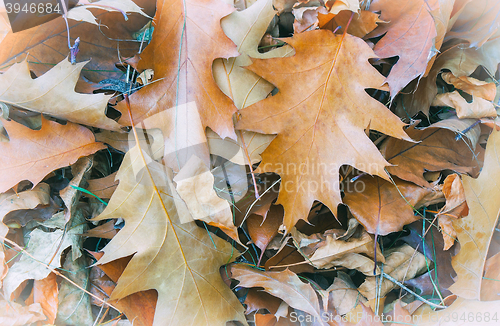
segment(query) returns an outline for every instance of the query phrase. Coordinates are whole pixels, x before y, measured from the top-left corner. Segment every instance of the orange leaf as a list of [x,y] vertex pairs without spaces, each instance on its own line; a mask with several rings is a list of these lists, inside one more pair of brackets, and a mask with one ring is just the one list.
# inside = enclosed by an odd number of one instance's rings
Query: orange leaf
[[[154,19],[155,31],[152,41],[141,55],[142,59],[139,63],[139,70],[150,68],[154,70],[156,82],[141,89],[130,97],[131,105],[136,123],[163,110],[191,102],[195,102],[204,127],[208,126],[222,138],[228,137],[236,139],[233,127],[232,115],[237,110],[232,101],[219,88],[215,82],[212,73],[212,62],[217,58],[237,57],[236,47],[224,33],[220,25],[220,19],[235,10],[229,5],[217,0],[188,1],[176,0],[158,0],[157,5],[157,11]],[[122,113],[126,112],[125,102],[121,101],[117,107]]]
[[380,19],[389,23],[382,24],[369,36],[379,36],[385,34],[375,46],[374,50],[377,55],[384,58],[398,56],[399,60],[391,70],[389,75],[386,81],[389,85],[391,98],[394,98],[399,91],[415,78],[422,76],[425,72],[427,67],[427,63],[432,56],[431,51],[434,44],[434,39],[437,35],[436,29],[433,18],[429,11],[427,1],[423,0],[378,0],[373,2],[370,6],[370,11],[381,11]]
[[248,68],[273,83],[279,90],[278,94],[241,110],[242,119],[237,125],[237,129],[247,129],[262,133],[278,134],[262,155],[263,160],[256,173],[275,172],[281,175],[282,182],[277,204],[282,204],[285,210],[284,225],[287,230],[306,217],[314,201],[318,200],[327,205],[335,214],[341,201],[339,186],[339,167],[344,164],[349,164],[368,173],[387,178],[383,168],[389,164],[381,157],[377,148],[364,133],[364,129],[369,127],[397,138],[409,139],[402,129],[403,123],[384,106],[364,92],[366,88],[379,88],[385,80],[368,62],[369,57],[375,57],[372,51],[364,41],[348,34],[341,36],[326,30],[317,30],[299,34],[284,41],[295,48],[296,53],[293,57],[257,60]]
[[38,130],[32,130],[14,121],[1,120],[10,137],[10,142],[0,142],[0,176],[0,192],[4,192],[13,187],[22,180],[30,180],[35,186],[50,172],[59,168],[67,166],[76,162],[78,158],[92,154],[99,150],[106,148],[104,144],[96,143],[93,133],[86,128],[69,122],[65,125],[50,121],[42,117],[42,128]]

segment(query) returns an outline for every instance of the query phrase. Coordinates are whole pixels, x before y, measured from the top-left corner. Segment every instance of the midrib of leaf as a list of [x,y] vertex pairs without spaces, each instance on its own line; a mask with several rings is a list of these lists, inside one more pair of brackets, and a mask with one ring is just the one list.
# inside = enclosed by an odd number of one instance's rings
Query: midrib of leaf
[[[133,131],[135,140],[138,147],[139,154],[142,161],[149,177],[151,181],[152,186],[154,190],[154,195],[156,195],[161,203],[162,209],[169,223],[176,240],[185,265],[188,270],[190,274],[197,292],[200,301],[205,318],[207,320],[209,319],[206,313],[206,310],[203,305],[203,301],[195,278],[186,258],[181,242],[174,227],[174,225],[169,215],[159,191],[156,185],[153,177],[151,173],[144,157],[140,144],[139,139],[132,116],[131,112],[129,99],[127,95],[125,95],[126,102],[132,129]],[[168,227],[166,231],[160,247],[162,247],[166,239],[168,232]],[[209,284],[213,287],[210,283],[206,280],[201,275],[197,274]]]
[[[323,91],[321,101],[318,112],[311,127],[303,134],[301,138],[308,132],[308,130],[313,129],[312,139],[307,153],[307,157],[309,157],[313,146],[315,137],[316,129],[315,127],[323,109],[323,105],[328,86],[329,81],[336,64],[341,48],[344,43],[346,32],[349,26],[352,19],[354,13],[352,13],[340,41],[329,71],[326,79],[324,83]],[[299,177],[297,184],[300,184],[303,176],[306,174],[300,172]],[[297,196],[295,196],[292,207],[296,206],[295,205]]]

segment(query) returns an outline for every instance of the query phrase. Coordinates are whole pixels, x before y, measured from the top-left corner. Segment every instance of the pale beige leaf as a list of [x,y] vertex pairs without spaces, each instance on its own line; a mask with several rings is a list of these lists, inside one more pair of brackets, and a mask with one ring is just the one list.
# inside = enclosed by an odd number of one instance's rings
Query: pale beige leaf
[[176,183],[176,190],[186,204],[189,211],[194,219],[203,221],[211,225],[221,229],[232,238],[239,242],[237,229],[233,223],[233,219],[230,205],[227,201],[217,196],[213,187],[214,183],[214,177],[201,159],[193,155],[190,159],[173,179]]
[[483,273],[488,251],[500,210],[500,166],[499,162],[500,142],[500,132],[494,130],[488,139],[483,169],[477,179],[466,176],[462,178],[467,204],[469,208],[469,215],[453,222],[453,227],[457,231],[460,248],[459,253],[452,258],[452,265],[457,274],[457,281],[448,289],[463,298],[479,300]]
[[231,265],[231,277],[239,281],[238,286],[247,288],[258,287],[263,287],[266,292],[281,299],[290,306],[299,309],[319,318],[320,308],[318,298],[312,286],[309,284],[302,282],[296,274],[288,270],[277,272],[266,272],[257,270],[245,265],[239,264]]
[[249,163],[245,151],[245,147],[252,164],[259,163],[262,159],[260,155],[267,147],[275,137],[275,135],[267,135],[249,131],[238,132],[237,135],[238,143],[229,138],[222,139],[214,132],[209,129],[207,131],[207,137],[210,153],[220,156],[236,164],[243,165],[248,165]]
[[24,326],[39,321],[43,321],[47,319],[44,314],[41,306],[39,303],[35,303],[28,306],[23,306],[15,302],[10,301],[0,300],[0,324],[3,326]]
[[69,254],[66,259],[77,259],[81,253],[79,249],[80,245],[80,234],[83,233],[86,224],[82,224],[83,218],[79,225],[71,227],[64,235],[64,230],[58,229],[52,232],[46,232],[38,228],[33,230],[29,236],[29,240],[26,251],[32,255],[36,260],[26,255],[22,255],[20,259],[10,268],[4,280],[4,291],[6,298],[10,298],[11,293],[25,280],[32,279],[40,280],[45,278],[49,275],[51,271],[45,267],[50,261],[50,267],[55,268],[61,267],[61,255],[66,248],[72,246],[72,258]]
[[288,45],[277,48],[267,52],[261,53],[258,50],[258,46],[276,12],[273,7],[273,0],[258,0],[247,9],[240,11],[236,11],[225,17],[221,21],[221,26],[225,33],[237,46],[237,51],[241,54],[236,61],[236,65],[243,66],[253,63],[249,57],[262,59],[276,57],[282,57],[290,54],[294,50]]
[[[373,259],[375,250],[374,248],[375,244],[372,236],[365,231],[346,240],[338,239],[343,230],[337,233],[327,231],[323,234],[315,234],[311,236],[306,236],[294,228],[291,233],[295,240],[294,243],[299,245],[299,251],[306,259],[306,261],[316,268],[327,269],[336,266],[343,266],[349,268],[354,268],[359,267],[360,271],[368,275],[373,275],[373,270],[375,266]],[[378,255],[379,261],[384,261],[383,255]],[[380,252],[380,247],[376,249]],[[371,270],[369,267],[371,262]],[[366,255],[367,257],[361,256]]]
[[460,218],[467,215],[469,211],[466,201],[465,195],[462,183],[459,175],[455,174],[452,174],[447,176],[443,184],[442,190],[446,199],[446,205],[441,209],[437,215],[439,219],[439,224],[443,230],[443,236],[445,240],[445,250],[449,249],[453,243],[456,237],[456,233],[451,223],[453,219]]
[[448,106],[456,109],[456,112],[459,119],[470,118],[478,119],[486,117],[496,117],[497,113],[493,104],[493,103],[482,98],[473,96],[473,103],[468,103],[456,90],[449,93],[438,94],[431,104],[433,106]]
[[[153,326],[159,326],[217,326],[224,325],[226,321],[237,320],[246,324],[242,306],[231,291],[224,283],[219,273],[219,267],[237,256],[237,251],[233,249],[229,243],[215,236],[210,236],[207,231],[194,223],[183,201],[179,198],[167,174],[170,170],[150,159],[135,147],[126,154],[116,177],[120,182],[104,212],[95,219],[124,218],[125,225],[104,249],[104,253],[98,264],[102,264],[135,254],[121,275],[110,299],[119,299],[136,292],[152,289],[158,291],[158,297]],[[183,219],[188,223],[180,223]]]
[[88,61],[72,65],[66,58],[59,63],[45,74],[35,79],[31,78],[30,71],[26,60],[11,66],[5,73],[0,75],[0,101],[23,108],[42,113],[73,122],[110,130],[118,130],[120,125],[104,115],[110,96],[102,94],[81,94],[74,91],[77,82],[81,71]]
[[[147,152],[147,155],[155,159],[163,156],[163,162],[177,173],[193,155],[202,159],[207,167],[210,165],[209,152],[205,132],[197,106],[195,102],[188,102],[190,103],[180,105],[170,108],[166,108],[155,114],[144,119],[136,125],[136,130],[142,129],[148,131],[148,137],[154,137],[144,144],[143,138],[147,138],[143,135],[139,138],[141,148]],[[129,133],[129,146],[127,147],[132,148],[136,143],[133,133]],[[163,136],[163,140],[161,139],[159,129]]]
[[359,302],[366,302],[366,300],[358,291],[351,279],[345,272],[339,271],[332,284],[326,291],[329,295],[329,301],[332,301],[335,308],[338,314],[343,315],[347,313],[353,309],[357,306]]
[[237,46],[238,51],[242,54],[236,58],[222,59],[220,58],[215,60],[212,66],[214,79],[224,94],[231,98],[238,109],[241,109],[257,102],[267,97],[275,87],[264,79],[253,72],[241,67],[252,64],[250,57],[257,58],[285,57],[293,54],[294,50],[288,45],[283,46],[261,54],[258,50],[259,44],[276,12],[273,7],[272,0],[258,0],[248,8],[242,11],[236,11],[221,20],[221,26],[225,33]]
[[336,0],[333,4],[329,11],[330,13],[334,14],[338,14],[340,11],[345,10],[349,10],[354,12],[358,12],[360,8],[359,5],[359,0]]
[[444,242],[444,250],[448,250],[454,243],[457,237],[457,235],[456,231],[453,226],[452,221],[453,223],[453,218],[447,215],[441,215],[438,219],[438,223],[442,233]]
[[[406,280],[411,279],[423,272],[427,268],[425,256],[408,245],[406,244],[402,246],[389,249],[384,252],[385,260],[383,271],[402,283]],[[377,278],[373,276],[365,278],[365,280],[358,289],[360,293],[370,300],[376,297],[377,290],[379,293],[380,297],[383,297],[389,292],[397,286],[387,279],[383,279],[381,284],[377,284]],[[381,286],[381,290],[377,288]]]
[[213,64],[213,75],[216,82],[222,92],[233,100],[235,106],[239,109],[249,106],[267,97],[275,87],[264,79],[253,72],[237,65],[235,62],[235,58],[230,58],[228,59],[216,59]]

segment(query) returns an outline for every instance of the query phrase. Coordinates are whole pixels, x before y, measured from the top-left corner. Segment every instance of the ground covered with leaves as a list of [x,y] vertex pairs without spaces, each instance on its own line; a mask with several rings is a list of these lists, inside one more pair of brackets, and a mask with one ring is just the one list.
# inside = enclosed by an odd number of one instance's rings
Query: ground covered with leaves
[[497,223],[500,207],[500,127],[499,117],[500,1],[490,0],[104,0],[72,2],[64,15],[32,17],[31,25],[15,33],[9,30],[5,5],[0,11],[0,281],[0,325],[167,325],[171,326],[276,325],[500,325],[500,236]]

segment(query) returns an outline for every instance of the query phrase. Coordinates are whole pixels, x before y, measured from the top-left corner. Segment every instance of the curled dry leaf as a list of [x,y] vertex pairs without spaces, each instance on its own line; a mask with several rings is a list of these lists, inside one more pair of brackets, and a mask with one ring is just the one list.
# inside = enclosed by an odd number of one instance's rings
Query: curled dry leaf
[[398,106],[397,113],[402,117],[415,116],[420,110],[427,116],[431,103],[438,92],[436,81],[438,75],[441,70],[446,69],[450,70],[455,77],[469,76],[475,71],[478,66],[483,65],[492,75],[497,70],[497,66],[500,61],[500,52],[497,50],[500,45],[500,38],[496,37],[487,42],[484,46],[479,49],[469,48],[464,48],[463,44],[455,45],[439,54],[434,63],[427,76],[423,78],[419,81],[415,91],[408,94],[403,94],[403,105]]
[[[130,102],[136,124],[147,118],[153,116],[166,108],[174,108],[180,105],[187,105],[192,102],[200,117],[204,129],[208,126],[223,138],[229,137],[236,139],[233,127],[232,116],[236,109],[231,100],[223,94],[215,82],[212,73],[212,62],[217,58],[223,58],[234,57],[238,55],[236,47],[224,33],[220,25],[220,19],[234,11],[233,7],[221,1],[215,0],[192,1],[170,0],[162,0],[157,2],[157,10],[154,20],[155,32],[150,43],[141,54],[141,60],[138,66],[139,70],[154,69],[156,81],[138,91],[130,96]],[[123,116],[128,116],[126,105],[123,101],[118,103],[117,108],[123,113],[122,118],[123,124],[131,123]]]
[[67,166],[77,161],[78,158],[92,154],[97,151],[105,148],[104,144],[96,143],[94,136],[91,131],[84,127],[71,123],[64,125],[42,118],[42,128],[38,130],[32,130],[14,121],[2,120],[4,126],[9,134],[10,142],[0,142],[0,150],[3,154],[0,158],[0,192],[4,192],[13,187],[21,181],[29,180],[36,186],[47,174],[56,169]]
[[119,229],[115,228],[115,225],[116,221],[114,220],[110,220],[110,221],[89,230],[85,232],[82,236],[89,237],[102,238],[107,239],[111,239],[118,233]]
[[[110,96],[102,94],[83,94],[74,92],[81,70],[88,62],[83,62],[73,65],[65,58],[54,67],[43,75],[35,79],[31,78],[30,71],[26,60],[20,63],[16,63],[0,76],[0,102],[2,102],[73,122],[105,129],[115,130],[121,128],[116,122],[106,117],[105,112]],[[25,91],[30,88],[29,92]]]
[[265,251],[268,245],[274,237],[278,235],[278,230],[283,220],[283,209],[281,206],[277,206],[273,205],[270,209],[266,216],[262,216],[255,214],[250,215],[247,219],[246,223],[250,237],[257,247],[263,252]]
[[[329,230],[322,234],[316,234],[309,237],[292,228],[292,235],[295,240],[294,243],[298,248],[299,252],[305,257],[308,263],[317,268],[327,269],[336,266],[343,266],[352,269],[356,269],[367,275],[373,274],[375,264],[373,260],[375,251],[375,245],[373,237],[364,231],[346,240],[337,239],[345,230]],[[378,261],[384,262],[384,256],[378,255]],[[377,252],[381,249],[377,246]]]
[[258,311],[260,309],[265,309],[269,311],[269,313],[274,315],[277,312],[282,300],[272,295],[271,295],[264,291],[256,288],[249,288],[244,302],[247,307],[245,314],[249,314],[249,313]]
[[257,60],[247,68],[261,75],[279,88],[278,94],[239,111],[243,118],[237,123],[237,128],[268,134],[279,134],[262,154],[263,160],[256,172],[277,172],[282,178],[280,194],[277,203],[284,206],[285,213],[284,224],[286,230],[290,230],[298,221],[306,216],[315,200],[319,200],[336,213],[337,207],[341,202],[338,171],[341,165],[349,164],[369,173],[387,178],[383,168],[388,165],[363,131],[367,126],[398,138],[409,139],[402,129],[403,123],[385,107],[367,94],[364,88],[379,88],[385,79],[367,61],[374,56],[372,50],[360,39],[347,34],[342,36],[326,30],[317,30],[299,34],[284,40],[296,50],[294,57]]
[[455,77],[452,72],[444,72],[440,75],[446,83],[451,84],[456,88],[462,90],[471,95],[482,98],[488,101],[494,101],[496,94],[496,88],[495,83],[489,83],[475,79],[476,78],[464,76]]
[[349,206],[350,211],[369,233],[381,235],[386,235],[392,232],[402,231],[403,226],[412,223],[420,218],[414,214],[414,209],[418,209],[423,206],[426,206],[443,201],[443,195],[438,186],[425,187],[421,187],[410,182],[394,178],[394,184],[378,177],[366,176],[362,176],[353,182],[344,187],[345,191],[344,203]]
[[0,322],[2,326],[22,326],[37,322],[46,320],[46,316],[44,314],[41,306],[39,303],[35,303],[28,306],[24,306],[15,302],[3,300],[0,300]]
[[496,117],[497,113],[494,106],[492,102],[484,99],[480,97],[473,96],[473,100],[471,103],[467,102],[456,90],[448,93],[438,94],[431,104],[433,106],[446,106],[451,107],[456,109],[456,113],[458,118],[462,119],[466,118],[479,119],[487,117]]
[[213,188],[214,182],[214,177],[205,165],[203,161],[194,155],[190,159],[173,179],[176,183],[176,190],[180,197],[184,200],[191,215],[196,220],[200,220],[219,228],[233,239],[239,241],[237,229],[233,222],[233,218],[230,206],[228,202],[218,196]]
[[89,23],[98,25],[96,18],[88,9],[93,8],[105,10],[110,11],[118,11],[122,13],[127,21],[127,13],[135,12],[149,18],[152,18],[145,14],[137,4],[131,0],[103,0],[91,2],[87,0],[80,0],[79,3],[80,5],[73,8],[68,11],[67,18],[72,19],[78,21],[84,21]]
[[455,174],[452,174],[447,176],[443,184],[442,190],[446,199],[446,204],[437,215],[440,227],[443,229],[444,250],[448,250],[453,244],[456,237],[456,232],[452,225],[452,218],[460,218],[469,214],[469,209],[467,205],[463,186],[459,175]]
[[[407,279],[412,279],[422,273],[427,268],[427,264],[425,256],[408,245],[406,244],[400,247],[395,247],[384,251],[385,261],[383,269],[384,274],[388,274],[400,282],[404,282]],[[381,298],[384,296],[397,286],[397,285],[384,278],[381,283],[377,282],[377,277],[373,276],[365,278],[365,280],[358,289],[360,293],[370,300],[376,298],[378,292]]]
[[31,231],[26,250],[31,256],[24,254],[9,270],[4,280],[4,285],[3,289],[6,297],[10,298],[11,295],[23,281],[31,279],[40,280],[48,277],[51,272],[46,266],[50,263],[50,268],[57,268],[61,267],[61,256],[66,248],[71,247],[71,255],[67,254],[66,261],[75,260],[81,256],[80,248],[81,248],[81,235],[86,227],[85,220],[80,211],[78,211],[79,214],[72,221],[72,225],[66,233],[61,228],[51,232],[47,232],[37,228]]
[[469,215],[453,222],[453,226],[457,233],[460,246],[460,251],[452,260],[453,267],[457,273],[457,281],[448,289],[462,298],[479,300],[481,295],[481,284],[489,246],[498,220],[498,213],[500,209],[500,166],[499,162],[500,142],[500,132],[493,130],[488,140],[485,157],[485,164],[478,178],[474,179],[464,175],[462,180],[467,204],[469,208]]
[[479,145],[476,149],[474,144],[467,144],[465,139],[455,140],[456,135],[453,131],[432,125],[423,129],[418,129],[412,126],[407,129],[407,134],[419,143],[411,143],[392,138],[385,141],[381,146],[381,152],[388,161],[395,166],[386,167],[388,172],[400,178],[414,183],[423,187],[430,187],[430,185],[423,176],[425,171],[439,171],[447,169],[462,173],[476,174],[481,165],[478,156],[483,151]]
[[[126,226],[102,249],[105,253],[97,264],[103,264],[135,254],[123,272],[111,296],[112,300],[123,298],[133,293],[156,288],[158,294],[158,298],[153,325],[196,325],[217,326],[230,320],[237,320],[245,324],[242,306],[228,287],[223,283],[218,269],[237,255],[229,243],[215,236],[210,236],[206,230],[198,227],[193,221],[183,201],[178,196],[168,176],[169,170],[151,159],[135,147],[125,155],[117,175],[120,182],[105,210],[94,220],[100,220],[123,217]],[[192,240],[199,244],[193,247]],[[195,316],[192,311],[200,311]]]
[[333,283],[325,291],[328,296],[328,303],[332,303],[335,310],[339,315],[343,315],[347,313],[356,307],[360,302],[364,303],[366,300],[358,291],[356,287],[349,276],[345,273],[341,271],[338,271]]
[[6,215],[10,212],[23,209],[32,209],[40,205],[48,205],[50,200],[50,188],[48,184],[40,183],[32,189],[17,193],[11,190],[0,195],[0,236],[5,237],[8,232],[8,228],[2,222]]
[[263,272],[245,265],[237,264],[231,266],[231,277],[239,281],[238,286],[247,288],[256,287],[261,287],[268,293],[281,299],[290,306],[308,313],[313,316],[320,318],[320,310],[318,298],[315,291],[311,285],[303,282],[299,278],[296,274],[288,270],[280,272]]

